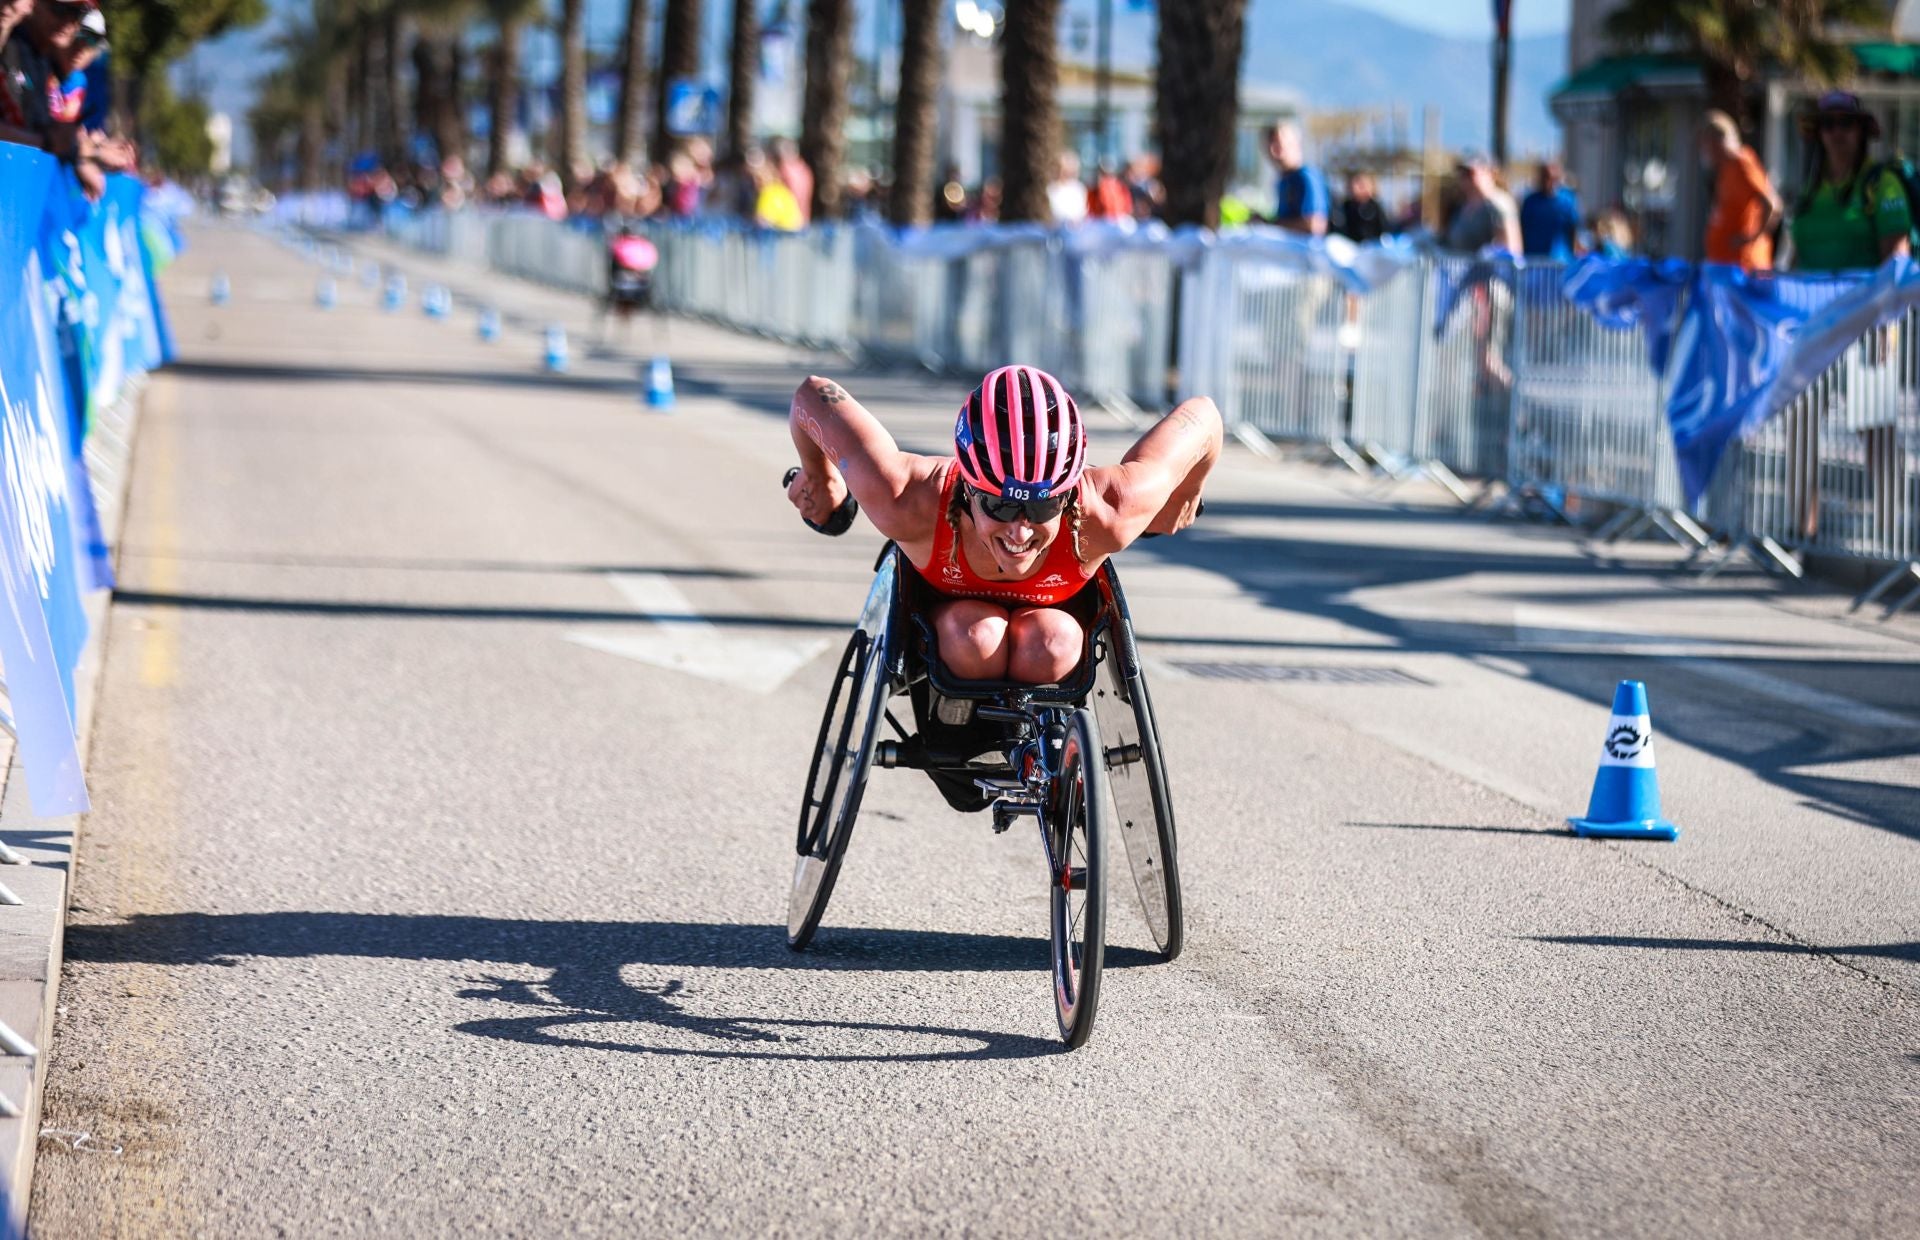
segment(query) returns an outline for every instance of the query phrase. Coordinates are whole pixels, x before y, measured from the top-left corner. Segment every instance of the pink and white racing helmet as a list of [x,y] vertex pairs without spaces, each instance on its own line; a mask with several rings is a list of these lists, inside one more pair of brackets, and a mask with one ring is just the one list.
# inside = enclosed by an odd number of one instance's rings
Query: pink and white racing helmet
[[962,478],[971,486],[990,495],[1019,500],[1037,500],[1066,495],[1079,483],[1086,461],[1086,434],[1076,403],[1057,379],[1033,366],[1015,365],[993,370],[982,381],[959,412],[955,430],[955,449]]

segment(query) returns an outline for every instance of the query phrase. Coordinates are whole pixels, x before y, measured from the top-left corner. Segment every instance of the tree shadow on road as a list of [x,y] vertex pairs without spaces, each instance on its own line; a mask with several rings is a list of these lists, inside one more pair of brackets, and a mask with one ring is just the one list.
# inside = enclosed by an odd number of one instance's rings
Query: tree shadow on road
[[[527,967],[548,971],[544,978],[531,980],[487,974],[468,975],[460,997],[510,1004],[527,1012],[461,1023],[460,1032],[532,1044],[707,1057],[839,1061],[910,1061],[1026,1058],[1059,1050],[1053,1040],[1003,1032],[941,1026],[745,1014],[707,1015],[691,1011],[679,1001],[687,985],[677,977],[657,986],[634,985],[621,976],[626,966],[834,972],[1032,972],[1039,987],[1048,973],[1046,940],[1003,935],[854,928],[824,934],[806,954],[788,951],[780,926],[719,923],[541,921],[450,915],[270,912],[233,914],[190,913],[138,915],[122,923],[68,927],[67,959],[97,965],[136,963],[176,966],[230,966],[245,958],[353,957]],[[1138,949],[1110,945],[1105,960],[1112,969],[1152,964],[1158,957]]]

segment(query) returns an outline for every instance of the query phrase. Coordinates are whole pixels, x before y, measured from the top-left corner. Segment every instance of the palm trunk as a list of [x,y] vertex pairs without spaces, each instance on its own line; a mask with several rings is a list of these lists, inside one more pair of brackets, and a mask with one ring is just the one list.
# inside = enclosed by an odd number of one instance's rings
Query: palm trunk
[[508,143],[516,112],[522,21],[517,18],[500,22],[497,41],[489,60],[489,103],[490,121],[488,145],[487,172],[489,177],[508,172]]
[[619,103],[613,152],[616,159],[630,167],[638,167],[646,155],[643,143],[647,78],[646,39],[651,10],[650,0],[628,0]]
[[467,53],[459,37],[451,37],[447,40],[441,112],[436,131],[436,142],[444,159],[455,156],[464,164],[468,156],[470,134],[465,96],[467,76]]
[[[1057,30],[1061,0],[1007,0],[1002,45],[1002,171],[1003,193],[1000,220],[1007,222],[1051,220],[1047,190],[1059,141]],[[1161,6],[1163,23],[1167,9],[1181,9],[1211,0],[1182,0]]]
[[397,172],[409,162],[402,104],[401,63],[405,20],[397,5],[390,5],[384,14],[382,30],[382,85],[384,98],[383,125],[381,140],[384,161],[389,170]]
[[807,25],[806,64],[800,155],[815,176],[811,217],[815,220],[838,218],[843,212],[842,171],[847,149],[846,125],[849,112],[849,79],[853,58],[852,50],[853,16],[850,0],[810,0]]
[[1156,122],[1166,196],[1166,220],[1170,225],[1197,224],[1211,228],[1219,225],[1219,205],[1234,167],[1238,82],[1243,43],[1246,0],[1187,0],[1179,4],[1162,4],[1159,11]]
[[556,159],[557,169],[564,188],[569,192],[577,187],[578,171],[586,162],[586,127],[584,18],[585,0],[563,0],[561,31],[562,54],[561,101]]
[[305,191],[318,190],[322,184],[321,163],[325,140],[324,109],[320,101],[306,103],[302,108],[296,148],[298,172],[298,188]]
[[752,138],[759,57],[760,24],[755,0],[734,0],[730,53],[729,98],[725,149],[728,154],[740,154],[750,145]]
[[659,61],[658,79],[655,85],[655,113],[650,156],[657,165],[667,161],[675,137],[668,132],[667,95],[672,82],[679,79],[697,77],[700,71],[703,16],[703,0],[667,0]]
[[893,177],[888,216],[897,227],[921,227],[932,220],[934,163],[937,123],[936,100],[941,74],[941,22],[945,0],[902,0],[903,25],[899,89],[896,101],[893,152]]

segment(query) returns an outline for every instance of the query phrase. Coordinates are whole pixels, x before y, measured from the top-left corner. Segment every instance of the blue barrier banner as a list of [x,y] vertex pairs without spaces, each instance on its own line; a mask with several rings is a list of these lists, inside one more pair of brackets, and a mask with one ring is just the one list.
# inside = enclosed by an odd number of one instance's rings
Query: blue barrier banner
[[10,209],[0,213],[0,274],[17,292],[0,300],[0,604],[0,660],[35,813],[49,816],[85,810],[87,801],[73,729],[73,671],[87,635],[77,570],[79,558],[71,507],[78,442],[69,438],[64,380],[45,300],[39,250],[41,218],[70,190],[64,169],[37,152],[0,144],[0,192]]
[[1690,504],[1706,492],[1726,444],[1747,425],[1758,409],[1758,401],[1779,370],[1805,312],[1780,298],[1779,278],[1718,265],[1706,265],[1696,273],[1685,314],[1674,337],[1667,375],[1669,388],[1667,410],[1680,476]]

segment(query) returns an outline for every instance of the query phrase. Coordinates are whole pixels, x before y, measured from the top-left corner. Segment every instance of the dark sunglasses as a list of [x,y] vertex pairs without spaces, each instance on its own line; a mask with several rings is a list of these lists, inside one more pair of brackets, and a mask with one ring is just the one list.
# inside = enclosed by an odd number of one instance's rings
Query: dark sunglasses
[[1860,127],[1862,126],[1862,117],[1850,115],[1828,115],[1818,118],[1817,125],[1820,130],[1829,131]]
[[980,510],[987,518],[999,523],[1009,523],[1022,519],[1032,524],[1043,524],[1057,518],[1065,508],[1067,496],[1053,496],[1037,499],[1012,499],[990,494],[969,486],[970,496],[978,502]]

